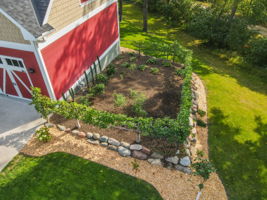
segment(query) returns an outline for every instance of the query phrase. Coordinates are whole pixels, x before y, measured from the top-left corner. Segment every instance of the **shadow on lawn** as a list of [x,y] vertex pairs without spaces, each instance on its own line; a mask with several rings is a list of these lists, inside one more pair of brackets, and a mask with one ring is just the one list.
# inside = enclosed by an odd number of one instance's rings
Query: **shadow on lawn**
[[[241,131],[239,127],[233,127],[226,122],[228,117],[218,108],[212,108],[211,113],[209,131],[210,156],[217,167],[218,173],[223,182],[227,192],[229,199],[238,200],[242,200],[263,199],[267,198],[267,194],[266,190],[267,186],[266,179],[266,169],[267,159],[266,155],[267,149],[267,123],[263,124],[261,116],[255,116],[255,121],[257,125],[254,131],[259,135],[258,141],[251,141],[239,142],[236,138],[240,133]],[[226,145],[229,148],[225,148]]]

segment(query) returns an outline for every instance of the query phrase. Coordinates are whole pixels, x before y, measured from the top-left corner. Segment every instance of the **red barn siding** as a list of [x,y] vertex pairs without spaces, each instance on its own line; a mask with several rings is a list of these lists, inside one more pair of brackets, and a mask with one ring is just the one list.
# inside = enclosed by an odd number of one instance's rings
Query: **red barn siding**
[[41,50],[42,55],[54,90],[56,98],[60,98],[62,94],[66,92],[79,78],[90,65],[95,61],[97,56],[101,56],[104,52],[119,36],[118,30],[117,13],[117,4],[115,3],[91,18],[53,43]]
[[[41,88],[43,94],[49,96],[48,93],[45,83],[43,78],[37,61],[33,52],[18,50],[0,47],[0,55],[14,57],[23,59],[24,63],[25,64],[27,69],[32,68],[35,70],[35,73],[29,73],[32,82],[34,87],[38,87]],[[8,77],[7,83],[6,81],[7,87],[7,93],[13,95],[18,96],[11,82]],[[21,92],[25,98],[31,98],[31,97],[28,92],[24,88],[24,87],[20,85],[19,80],[18,82],[16,78],[15,79],[18,84],[20,88]],[[19,76],[26,85],[30,86],[30,84],[27,77],[25,73],[21,73],[17,72],[16,74],[19,74]],[[1,81],[2,79],[4,77],[0,77]]]

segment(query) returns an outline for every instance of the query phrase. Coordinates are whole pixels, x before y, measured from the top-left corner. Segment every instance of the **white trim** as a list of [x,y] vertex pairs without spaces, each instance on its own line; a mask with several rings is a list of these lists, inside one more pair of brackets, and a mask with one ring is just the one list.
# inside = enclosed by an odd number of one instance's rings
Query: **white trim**
[[4,41],[0,40],[0,47],[8,48],[13,49],[26,51],[30,51],[33,52],[34,50],[30,44],[24,44],[12,42]]
[[109,0],[109,1],[103,4],[87,14],[74,22],[65,27],[61,30],[54,34],[50,37],[47,38],[43,37],[47,40],[46,41],[42,43],[38,43],[39,49],[42,49],[54,42],[66,34],[74,29],[78,26],[82,24],[92,17],[105,9],[114,3],[118,1],[116,0]]
[[50,78],[48,74],[47,70],[45,66],[46,66],[43,59],[40,49],[39,49],[36,47],[34,42],[32,41],[31,40],[32,46],[33,46],[35,50],[34,53],[40,69],[44,81],[49,94],[50,98],[56,100],[56,99],[53,88],[51,83]]
[[82,3],[81,4],[81,0],[79,0],[80,2],[80,6],[82,7],[87,5],[95,1],[97,0],[87,0],[86,2]]
[[[11,72],[12,71],[6,70],[7,73],[9,77],[11,82],[13,85],[13,86],[15,89],[17,93],[17,94],[20,98],[23,97],[17,84]],[[9,95],[8,93],[7,95]]]
[[[31,94],[32,93],[31,90],[26,85],[19,77],[14,71],[11,71],[11,72],[19,81],[25,88]],[[32,87],[32,84],[30,83]],[[30,82],[31,82],[31,81]]]
[[[119,5],[118,4],[120,3],[117,2],[117,17],[118,29],[119,43],[119,48],[121,43],[120,31],[120,27],[119,14]],[[120,47],[119,49],[119,55],[121,52]]]
[[2,9],[0,7],[0,13],[1,13],[7,18],[20,29],[25,40],[35,40],[35,37],[29,32],[21,25],[14,19],[9,15]]
[[[105,51],[99,58],[101,60],[108,54],[113,47],[119,43],[120,39],[121,38],[117,38]],[[72,88],[73,89],[77,87],[82,80],[83,78],[83,74],[81,74],[80,78],[68,89]],[[88,67],[88,68],[85,72],[85,73],[89,73],[92,67],[93,70],[94,64],[92,64],[92,65]],[[63,94],[67,97],[69,96],[68,94],[69,92],[67,91]],[[107,64],[108,63],[104,63],[103,66],[106,66]],[[58,100],[63,100],[63,97],[62,97]]]
[[42,23],[42,25],[46,24],[48,22],[48,18],[50,14],[52,7],[53,1],[55,0],[50,0],[48,7],[46,11],[46,13],[44,19]]
[[27,98],[21,97],[16,96],[8,94],[0,94],[0,95],[4,96],[18,99],[27,101],[28,102],[32,102],[32,100]]

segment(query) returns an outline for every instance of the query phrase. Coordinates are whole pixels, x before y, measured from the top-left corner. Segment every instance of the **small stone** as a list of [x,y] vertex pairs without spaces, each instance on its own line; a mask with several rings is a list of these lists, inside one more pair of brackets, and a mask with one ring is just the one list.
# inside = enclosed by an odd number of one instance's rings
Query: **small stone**
[[88,139],[87,141],[91,144],[98,145],[99,145],[99,141],[97,140]]
[[153,165],[162,166],[162,163],[160,159],[156,159],[150,158],[149,157],[148,162]]
[[151,154],[151,150],[146,147],[143,146],[141,152],[146,153],[144,154],[150,155]]
[[169,162],[166,164],[166,168],[168,169],[172,169],[173,168],[173,164]]
[[128,149],[122,146],[121,145],[118,149],[119,154],[124,157],[129,156],[131,155],[131,151]]
[[130,144],[126,142],[121,142],[121,146],[122,146],[128,149],[130,148]]
[[100,136],[100,134],[96,133],[93,134],[93,139],[98,140],[99,140]]
[[61,131],[65,131],[66,129],[66,127],[62,125],[57,125],[58,129]]
[[138,151],[142,149],[143,148],[142,145],[138,144],[133,144],[131,145],[130,146],[130,150],[134,150]]
[[154,152],[153,152],[150,157],[156,159],[162,159],[165,157],[160,154],[155,152]]
[[101,142],[100,145],[104,147],[107,147],[108,145],[109,144],[105,142]]
[[76,135],[80,134],[79,133],[79,131],[78,130],[74,130],[70,132],[73,134]]
[[148,156],[144,153],[140,151],[134,150],[132,153],[132,157],[142,160],[146,160]]
[[185,148],[190,148],[190,144],[186,141],[185,140],[183,144]]
[[71,133],[71,129],[70,128],[66,128],[65,132],[67,133]]
[[179,155],[180,154],[180,150],[177,150],[176,153],[176,155]]
[[86,135],[88,139],[92,139],[93,137],[93,133],[89,132],[87,132]]
[[190,166],[191,164],[191,162],[189,156],[186,156],[182,158],[181,157],[180,164],[186,167]]
[[197,131],[195,127],[191,130],[192,135],[193,134],[197,134]]
[[108,141],[109,144],[116,146],[120,146],[120,142],[113,138],[109,138]]
[[191,141],[193,144],[196,144],[197,141],[196,138],[192,138]]
[[193,126],[193,118],[191,117],[189,117],[189,124],[192,128]]
[[188,156],[192,155],[191,154],[189,149],[185,149],[185,154]]
[[55,125],[51,123],[47,123],[44,125],[48,128],[52,128],[56,126]]
[[179,165],[176,165],[175,168],[177,170],[182,171],[182,172],[187,174],[191,174],[192,172],[190,168]]
[[172,163],[176,165],[177,163],[178,165],[179,159],[177,156],[172,156],[174,157],[169,157],[165,159],[166,161]]
[[108,137],[106,136],[101,136],[99,139],[100,141],[106,143],[108,141]]
[[80,132],[79,131],[78,136],[82,138],[86,137],[86,134],[84,132]]
[[114,145],[109,145],[107,148],[110,150],[117,151],[117,149],[118,147]]

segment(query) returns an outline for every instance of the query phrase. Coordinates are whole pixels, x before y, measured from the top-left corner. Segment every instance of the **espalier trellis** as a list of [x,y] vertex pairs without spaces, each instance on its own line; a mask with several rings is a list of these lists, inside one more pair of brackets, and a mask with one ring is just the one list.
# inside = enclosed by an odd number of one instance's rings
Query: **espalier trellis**
[[[171,142],[182,143],[186,140],[190,132],[189,120],[192,103],[191,86],[192,69],[191,67],[192,53],[177,42],[170,44],[143,42],[139,42],[138,47],[140,52],[150,52],[149,55],[156,55],[160,57],[170,58],[174,61],[179,62],[184,64],[184,77],[182,89],[180,110],[175,120],[167,117],[162,118],[142,117],[129,117],[123,114],[116,114],[104,111],[97,110],[91,107],[74,102],[58,101],[52,100],[45,96],[41,95],[41,92],[39,88],[32,88],[32,103],[38,112],[42,114],[45,118],[51,113],[58,114],[68,119],[75,119],[103,128],[107,128],[110,126],[121,126],[136,130],[137,132],[142,134],[160,138],[168,138]],[[161,47],[165,47],[164,51]]]

